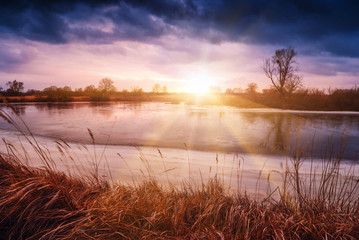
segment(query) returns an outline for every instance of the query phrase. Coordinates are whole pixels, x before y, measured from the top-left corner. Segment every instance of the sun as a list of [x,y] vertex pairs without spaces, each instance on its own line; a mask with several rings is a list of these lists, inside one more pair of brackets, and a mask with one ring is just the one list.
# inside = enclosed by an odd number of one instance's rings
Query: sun
[[186,91],[189,92],[199,94],[204,94],[208,92],[210,87],[212,84],[212,82],[210,78],[207,74],[203,73],[199,73],[189,79],[187,84]]

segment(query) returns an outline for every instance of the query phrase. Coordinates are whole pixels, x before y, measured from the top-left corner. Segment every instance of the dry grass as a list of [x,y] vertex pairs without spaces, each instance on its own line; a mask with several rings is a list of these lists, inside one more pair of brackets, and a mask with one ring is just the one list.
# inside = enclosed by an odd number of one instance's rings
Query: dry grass
[[49,171],[31,168],[24,165],[11,159],[1,156],[0,159],[0,217],[0,236],[5,236],[10,239],[38,239],[42,238],[47,239],[63,237],[72,229],[74,223],[83,216],[88,204],[92,202],[102,189],[98,186],[91,185],[83,179],[69,178],[63,173]]
[[[319,170],[313,166],[308,174],[303,174],[300,170],[305,157],[302,150],[284,167],[282,185],[263,199],[256,200],[243,193],[228,193],[219,180],[215,178],[199,186],[188,183],[179,188],[172,187],[164,189],[151,175],[145,182],[128,185],[117,184],[111,187],[106,182],[102,181],[96,172],[80,177],[57,172],[54,162],[31,134],[22,132],[43,162],[43,169],[27,167],[15,152],[11,144],[4,141],[8,151],[0,155],[0,236],[4,239],[359,239],[359,179],[355,178],[355,163],[348,169],[341,169],[343,150],[335,151],[330,149]],[[20,126],[5,112],[1,112],[1,116],[20,130]]]
[[[30,168],[1,156],[0,161],[1,180],[0,203],[0,234],[6,239],[177,239],[355,239],[359,237],[358,201],[338,203],[319,198],[298,198],[293,194],[276,200],[270,197],[262,201],[256,201],[243,194],[228,194],[215,178],[198,188],[187,185],[180,189],[173,188],[164,190],[156,181],[150,180],[133,186],[117,185],[111,188],[107,188],[82,179],[78,179],[59,173]],[[288,184],[292,184],[290,179]]]
[[86,222],[77,226],[72,236],[91,236],[97,239],[121,238],[136,239],[178,239],[267,239],[271,238],[278,239],[319,239],[356,236],[359,234],[358,223],[351,215],[339,213],[332,209],[324,209],[320,212],[307,211],[301,213],[291,206],[282,202],[265,204],[251,200],[244,196],[227,196],[218,182],[213,181],[196,190],[190,189],[179,191],[163,191],[155,182],[147,182],[135,188],[119,186],[112,191],[104,193],[95,203],[93,207],[88,213]]

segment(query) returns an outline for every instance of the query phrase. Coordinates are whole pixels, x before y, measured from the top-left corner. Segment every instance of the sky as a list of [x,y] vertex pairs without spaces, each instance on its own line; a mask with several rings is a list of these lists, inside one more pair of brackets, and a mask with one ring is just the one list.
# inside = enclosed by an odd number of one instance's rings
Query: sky
[[272,0],[236,0],[230,1],[208,0],[175,0],[129,1],[35,0],[31,1],[19,0],[0,0],[0,86],[6,88],[5,83],[14,80],[23,81],[26,89],[41,89],[51,86],[63,87],[67,85],[74,89],[94,84],[96,87],[101,79],[107,77],[112,79],[119,90],[141,87],[148,92],[157,83],[167,86],[170,91],[188,91],[197,86],[214,86],[222,89],[239,87],[244,88],[251,82],[257,83],[261,89],[271,87],[262,70],[263,61],[273,55],[276,49],[292,47],[297,51],[296,57],[304,87],[325,89],[329,88],[350,88],[359,83],[359,1],[353,0]]

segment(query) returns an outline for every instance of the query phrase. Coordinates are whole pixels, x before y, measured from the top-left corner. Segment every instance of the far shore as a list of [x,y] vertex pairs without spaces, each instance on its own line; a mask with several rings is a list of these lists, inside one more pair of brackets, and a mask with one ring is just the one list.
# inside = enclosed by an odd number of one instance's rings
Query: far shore
[[169,102],[175,104],[186,103],[184,104],[207,105],[220,105],[237,107],[242,108],[269,108],[269,107],[237,95],[217,94],[208,94],[200,95],[192,93],[164,93],[160,94],[148,93],[135,94],[129,93],[116,93],[112,94],[104,95],[99,94],[95,95],[71,96],[54,97],[42,95],[12,96],[5,97],[11,103],[22,102],[84,102],[119,101],[142,102],[146,101],[153,102]]
[[345,97],[335,98],[328,95],[295,94],[285,99],[280,99],[275,96],[268,95],[259,93],[250,95],[248,94],[207,93],[205,94],[187,93],[161,93],[143,92],[139,93],[125,92],[117,92],[104,94],[96,92],[96,93],[84,95],[33,95],[11,96],[6,96],[7,101],[13,103],[42,102],[56,103],[57,102],[117,102],[121,101],[136,102],[167,102],[175,104],[187,104],[203,106],[227,106],[241,108],[273,108],[291,110],[326,111],[359,111],[358,98]]

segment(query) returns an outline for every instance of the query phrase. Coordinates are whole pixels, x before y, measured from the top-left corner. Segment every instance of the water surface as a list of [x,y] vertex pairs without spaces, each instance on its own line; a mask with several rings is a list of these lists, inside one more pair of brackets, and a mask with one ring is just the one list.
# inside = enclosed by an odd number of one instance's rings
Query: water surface
[[[19,104],[14,105],[20,115],[35,135],[50,138],[60,138],[70,142],[83,143],[93,143],[87,129],[93,133],[96,144],[113,145],[147,146],[151,147],[181,149],[190,149],[203,151],[251,153],[269,155],[291,155],[305,147],[308,151],[313,147],[312,156],[321,157],[326,155],[330,147],[338,147],[341,138],[346,142],[345,159],[354,159],[359,148],[359,113],[351,112],[324,112],[302,111],[290,111],[271,109],[241,109],[223,106],[203,107],[180,104],[172,104],[152,102],[117,102],[115,103],[53,103]],[[0,125],[1,130],[11,132],[15,129],[2,119]]]

